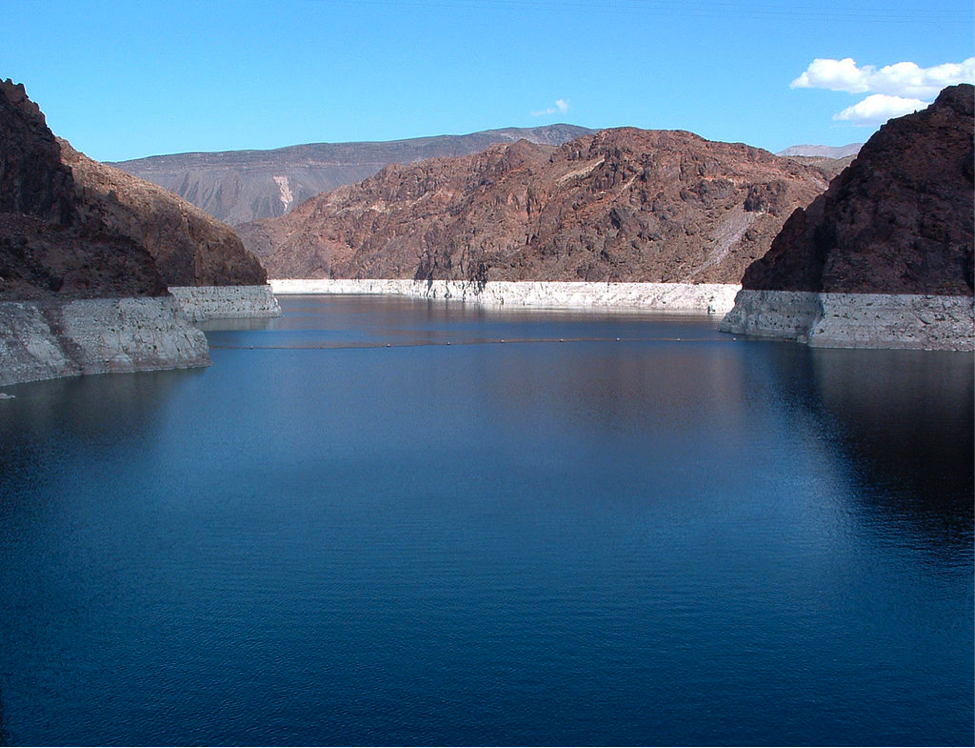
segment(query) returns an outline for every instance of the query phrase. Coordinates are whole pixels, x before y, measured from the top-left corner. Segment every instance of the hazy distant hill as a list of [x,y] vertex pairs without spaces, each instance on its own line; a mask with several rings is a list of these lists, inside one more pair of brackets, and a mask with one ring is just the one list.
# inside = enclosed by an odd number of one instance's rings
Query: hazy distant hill
[[795,162],[821,169],[831,179],[839,174],[858,157],[855,155],[850,155],[840,158],[836,158],[809,156],[802,156],[793,155],[783,157]]
[[835,147],[820,145],[801,144],[792,146],[775,154],[781,156],[802,156],[835,159],[840,159],[849,156],[855,156],[859,151],[864,143],[851,143],[846,145]]
[[427,158],[464,156],[482,151],[494,144],[514,142],[520,139],[543,145],[560,145],[592,131],[565,123],[535,128],[507,128],[460,135],[446,135],[393,141],[307,144],[278,149],[164,155],[114,163],[116,167],[174,192],[221,221],[234,224],[283,215],[306,199],[341,186],[353,184],[373,175],[391,163],[408,164]]

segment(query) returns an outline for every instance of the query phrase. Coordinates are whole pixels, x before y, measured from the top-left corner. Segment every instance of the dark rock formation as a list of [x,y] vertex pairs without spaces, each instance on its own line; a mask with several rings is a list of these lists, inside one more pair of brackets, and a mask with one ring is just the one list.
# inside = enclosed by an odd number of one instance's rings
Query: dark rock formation
[[116,232],[145,247],[153,257],[168,286],[192,286],[261,285],[266,283],[266,274],[256,257],[247,251],[232,229],[186,201],[156,185],[112,167],[95,161],[75,150],[65,140],[59,140],[62,160],[73,172],[75,192],[79,213],[88,220],[94,219],[113,227]]
[[59,146],[38,106],[28,99],[23,85],[15,85],[9,80],[0,83],[0,206],[0,213],[25,214],[64,226],[74,223],[71,171],[61,163]]
[[84,215],[77,200],[72,172],[61,160],[60,147],[36,104],[27,99],[23,86],[0,80],[0,299],[26,299],[57,296],[67,298],[118,296],[152,296],[165,294],[166,285],[148,251],[129,237],[121,236],[96,216]]
[[51,133],[39,108],[27,98],[24,88],[9,81],[0,82],[0,299],[27,299],[56,295],[66,298],[164,295],[167,286],[226,285],[259,285],[266,282],[266,274],[257,259],[247,252],[232,230],[183,200],[150,183],[91,160]]
[[428,160],[409,166],[391,165],[369,180],[308,200],[286,216],[237,227],[246,245],[262,258],[272,278],[406,278],[487,281],[498,280],[557,280],[738,283],[745,267],[763,254],[789,214],[824,190],[828,181],[823,172],[745,145],[710,142],[688,132],[622,129],[587,135],[558,147],[537,145],[522,141],[461,158]]
[[973,166],[973,86],[966,84],[946,88],[928,109],[889,121],[863,146],[854,162],[808,208],[795,210],[765,256],[749,267],[742,282],[745,289],[853,293],[973,295],[973,225],[975,221]]
[[571,125],[558,124],[537,128],[508,128],[461,135],[449,135],[382,142],[325,143],[301,145],[278,149],[165,155],[120,162],[114,165],[131,174],[148,180],[173,192],[219,219],[234,224],[283,215],[301,202],[321,193],[371,177],[390,163],[407,164],[430,158],[469,155],[483,150],[494,144],[514,142],[523,139],[542,144],[558,145],[591,131]]
[[0,83],[0,381],[3,385],[55,377],[204,366],[210,363],[205,335],[182,316],[175,300],[167,296],[167,284],[145,244],[135,233],[120,230],[116,214],[101,209],[98,200],[86,198],[86,186],[77,182],[71,168],[62,161],[62,148],[49,129],[38,107],[28,100],[23,87],[8,80]]

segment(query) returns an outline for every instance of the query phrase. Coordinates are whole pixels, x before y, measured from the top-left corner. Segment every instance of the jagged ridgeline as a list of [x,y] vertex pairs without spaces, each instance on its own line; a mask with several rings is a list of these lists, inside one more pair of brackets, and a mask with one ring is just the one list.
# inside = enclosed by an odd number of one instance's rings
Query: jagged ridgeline
[[144,246],[153,257],[168,286],[213,286],[258,285],[266,283],[266,274],[256,257],[249,253],[231,228],[165,189],[112,167],[95,161],[77,151],[65,140],[59,139],[62,161],[72,170],[79,209],[86,217],[93,217]]
[[152,256],[144,246],[114,230],[96,215],[92,215],[78,199],[73,171],[61,159],[61,149],[38,106],[28,99],[24,87],[8,80],[0,83],[0,150],[3,166],[0,172],[0,299],[29,299],[56,295],[66,298],[156,296],[166,294],[166,284]]
[[801,164],[746,145],[711,142],[687,132],[622,128],[586,135],[559,146],[533,144],[524,140],[465,157],[432,159],[409,165],[390,165],[370,179],[310,199],[283,217],[237,226],[246,246],[261,258],[272,278],[404,278],[490,282],[499,280],[672,282],[677,283],[738,283],[746,266],[767,251],[772,239],[795,208],[806,205],[826,188],[830,174],[819,167]]
[[0,81],[0,147],[4,165],[0,178],[0,297],[10,299],[31,298],[53,294],[69,297],[140,296],[165,294],[168,286],[209,286],[260,285],[266,283],[266,274],[258,260],[246,250],[232,229],[172,194],[148,182],[87,158],[51,132],[38,106],[28,99],[23,85]]

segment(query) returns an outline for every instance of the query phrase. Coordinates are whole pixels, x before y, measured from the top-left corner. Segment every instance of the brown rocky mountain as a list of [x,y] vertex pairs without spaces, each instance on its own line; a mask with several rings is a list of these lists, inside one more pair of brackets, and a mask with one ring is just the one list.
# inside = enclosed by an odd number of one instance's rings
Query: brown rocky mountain
[[407,166],[391,165],[372,178],[308,200],[286,216],[237,227],[246,245],[262,259],[272,278],[400,278],[474,280],[564,280],[690,282],[738,282],[746,266],[763,255],[788,216],[824,190],[829,182],[823,171],[741,144],[710,142],[688,132],[624,128],[587,135],[557,147],[518,142],[466,157],[434,159]]
[[0,81],[0,299],[68,298],[163,295],[167,286],[147,248],[126,236],[120,235],[96,215],[89,215],[77,199],[72,171],[61,159],[61,149],[38,106],[29,100],[22,85],[15,85],[9,80]]
[[558,124],[537,128],[510,128],[478,132],[465,135],[449,135],[393,141],[307,144],[278,149],[163,155],[115,163],[118,168],[170,190],[220,220],[233,224],[282,215],[301,202],[323,192],[354,183],[373,175],[391,163],[407,164],[429,158],[467,155],[481,151],[492,145],[525,139],[536,143],[557,145],[592,131],[571,125]]
[[266,283],[266,273],[256,258],[248,252],[232,229],[176,195],[151,183],[110,166],[94,161],[59,139],[62,162],[72,170],[77,209],[85,220],[95,219],[148,249],[168,286],[227,285],[260,285]]
[[973,86],[966,84],[946,88],[928,109],[889,121],[863,146],[854,162],[807,208],[792,215],[766,255],[748,268],[742,283],[746,289],[861,293],[973,295],[973,225],[975,221],[973,165]]

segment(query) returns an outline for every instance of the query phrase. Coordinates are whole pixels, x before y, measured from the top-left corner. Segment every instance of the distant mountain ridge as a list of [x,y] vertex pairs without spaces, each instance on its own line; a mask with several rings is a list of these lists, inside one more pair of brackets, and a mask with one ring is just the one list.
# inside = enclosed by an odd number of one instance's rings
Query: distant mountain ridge
[[460,135],[443,135],[390,141],[304,144],[271,150],[252,150],[162,155],[113,163],[115,167],[171,191],[220,220],[233,225],[286,214],[296,205],[313,196],[366,179],[392,163],[407,165],[423,159],[471,155],[498,143],[512,143],[522,139],[541,145],[559,145],[594,131],[565,123],[532,128],[505,128]]
[[830,146],[805,144],[795,145],[777,153],[776,155],[785,157],[798,156],[838,159],[856,155],[864,144],[862,143],[851,143],[846,145],[834,147]]

